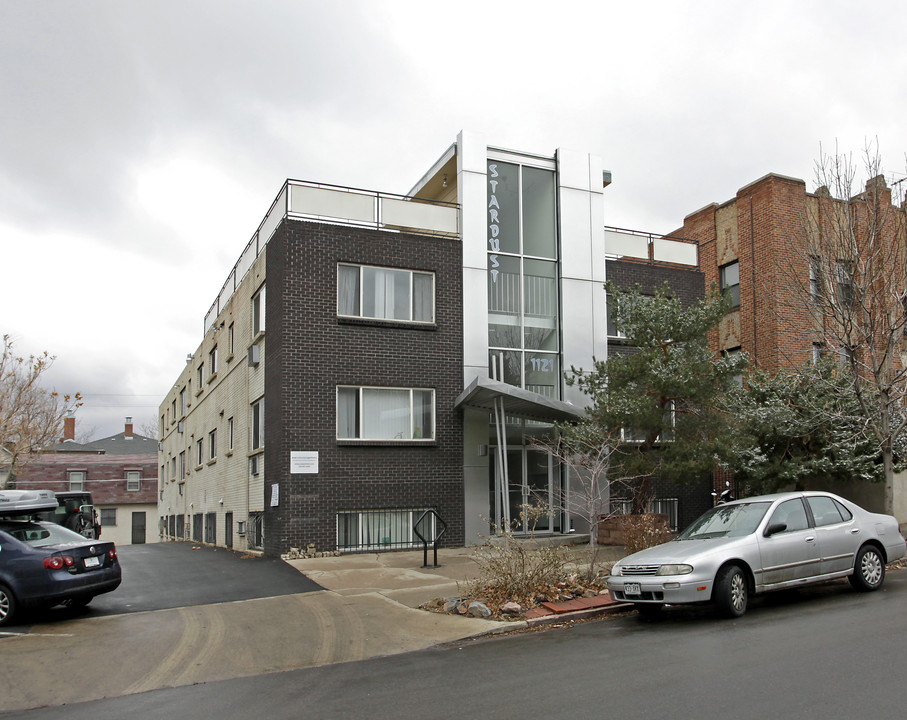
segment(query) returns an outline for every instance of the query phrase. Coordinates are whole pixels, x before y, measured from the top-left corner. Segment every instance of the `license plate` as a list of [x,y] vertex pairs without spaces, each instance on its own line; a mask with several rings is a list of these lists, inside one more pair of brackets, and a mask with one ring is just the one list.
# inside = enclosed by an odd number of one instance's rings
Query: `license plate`
[[84,564],[86,568],[97,567],[100,565],[100,559],[97,557],[88,557],[84,559]]
[[641,589],[639,583],[625,583],[624,588],[624,593],[627,595],[632,595],[637,596],[641,595]]

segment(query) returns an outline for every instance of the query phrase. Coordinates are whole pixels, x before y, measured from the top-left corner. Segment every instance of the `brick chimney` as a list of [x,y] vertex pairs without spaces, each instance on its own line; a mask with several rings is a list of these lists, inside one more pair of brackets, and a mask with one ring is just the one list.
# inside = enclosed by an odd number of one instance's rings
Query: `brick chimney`
[[64,417],[63,437],[61,442],[74,442],[75,436],[75,418],[73,414],[69,414]]
[[125,422],[125,439],[131,439],[133,435],[133,426],[132,417],[127,416]]

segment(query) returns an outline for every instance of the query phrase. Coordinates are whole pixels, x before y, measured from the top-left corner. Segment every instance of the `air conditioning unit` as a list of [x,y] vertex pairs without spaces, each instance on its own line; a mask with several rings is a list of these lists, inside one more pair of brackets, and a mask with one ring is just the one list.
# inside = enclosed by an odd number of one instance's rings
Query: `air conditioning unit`
[[260,363],[261,359],[261,346],[256,344],[249,347],[248,354],[248,365],[251,367],[255,367]]

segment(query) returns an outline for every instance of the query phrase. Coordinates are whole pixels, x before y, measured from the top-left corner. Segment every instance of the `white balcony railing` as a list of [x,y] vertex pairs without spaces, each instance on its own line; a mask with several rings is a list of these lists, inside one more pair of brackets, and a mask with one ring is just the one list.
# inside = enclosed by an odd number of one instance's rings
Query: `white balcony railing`
[[459,208],[456,204],[344,187],[292,180],[288,180],[283,186],[257,230],[243,251],[205,317],[204,332],[209,330],[283,219],[288,218],[362,227],[369,227],[388,232],[404,232],[432,236],[457,237],[459,230]]

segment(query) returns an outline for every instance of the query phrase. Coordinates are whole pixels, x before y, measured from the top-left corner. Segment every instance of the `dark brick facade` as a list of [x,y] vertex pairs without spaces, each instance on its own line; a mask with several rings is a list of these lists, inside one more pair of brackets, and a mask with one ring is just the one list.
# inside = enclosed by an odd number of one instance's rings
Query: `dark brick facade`
[[[606,265],[606,278],[622,289],[631,289],[638,284],[644,294],[652,294],[666,282],[685,307],[704,297],[705,289],[705,274],[697,268],[620,260],[607,260]],[[678,502],[678,526],[682,530],[713,504],[711,495],[712,477],[705,477],[681,486],[655,479],[654,492],[656,498],[676,498]],[[608,356],[634,351],[618,340],[609,338]]]
[[[444,545],[464,545],[464,513],[462,459],[462,420],[452,403],[462,389],[462,250],[459,238],[430,237],[285,219],[267,245],[267,339],[265,355],[265,553],[273,556],[314,543],[318,551],[336,548],[336,513],[350,510],[434,508],[448,525]],[[336,440],[336,386],[351,385],[435,388],[436,438],[433,443],[359,444]],[[435,273],[435,324],[431,326],[341,319],[337,315],[337,264],[342,262],[427,271]],[[318,451],[318,474],[289,474],[290,451]],[[272,485],[279,487],[279,505],[271,507]]]

